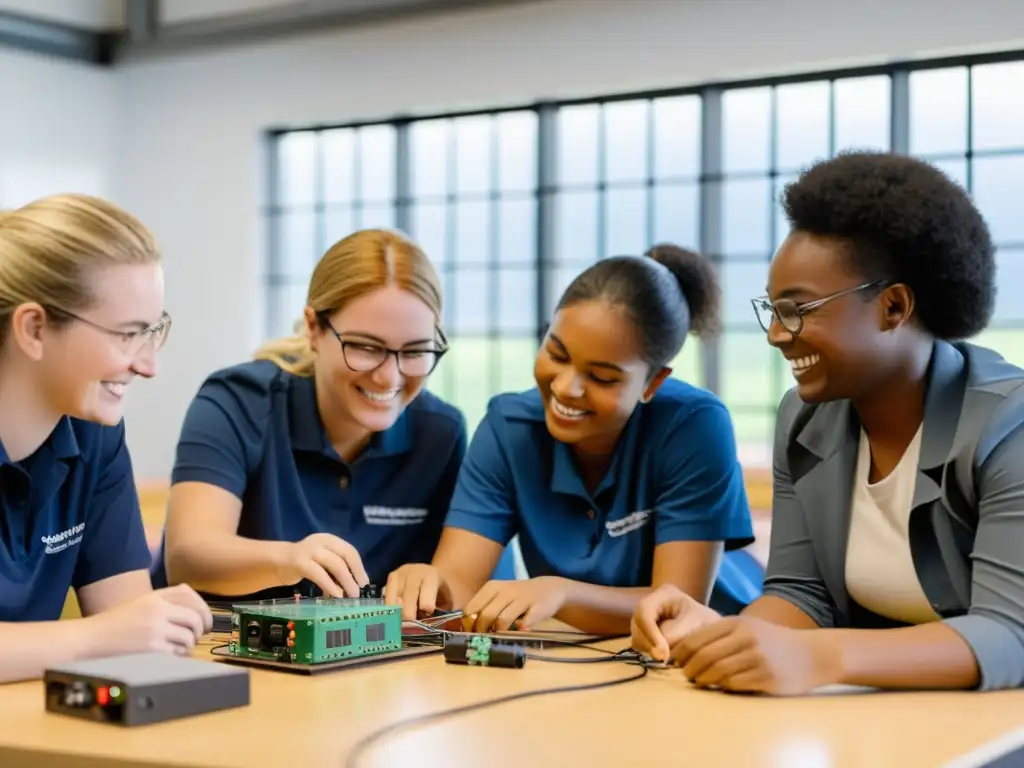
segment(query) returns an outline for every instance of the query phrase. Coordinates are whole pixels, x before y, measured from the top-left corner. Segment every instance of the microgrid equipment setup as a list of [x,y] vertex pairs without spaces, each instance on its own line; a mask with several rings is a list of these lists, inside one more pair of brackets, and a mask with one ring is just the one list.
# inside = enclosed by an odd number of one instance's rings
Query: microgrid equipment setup
[[314,665],[398,651],[403,648],[401,607],[388,605],[380,597],[340,598],[311,598],[282,599],[236,604],[232,606],[229,654],[236,657],[303,665]]

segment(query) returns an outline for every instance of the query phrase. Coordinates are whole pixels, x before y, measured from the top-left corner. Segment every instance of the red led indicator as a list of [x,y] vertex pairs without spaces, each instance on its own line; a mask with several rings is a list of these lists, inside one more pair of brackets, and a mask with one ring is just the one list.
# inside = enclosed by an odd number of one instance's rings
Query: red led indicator
[[109,703],[110,697],[110,692],[108,687],[99,687],[96,691],[96,701],[99,706],[105,706]]

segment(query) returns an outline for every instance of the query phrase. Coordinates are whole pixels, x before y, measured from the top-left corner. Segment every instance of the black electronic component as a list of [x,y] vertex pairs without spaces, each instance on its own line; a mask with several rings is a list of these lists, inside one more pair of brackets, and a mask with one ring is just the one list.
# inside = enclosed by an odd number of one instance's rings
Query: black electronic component
[[81,661],[46,670],[44,674],[45,706],[47,711],[100,722],[131,726],[151,723],[249,705],[250,701],[249,671],[166,653],[140,653]]
[[522,668],[526,660],[526,654],[523,646],[497,642],[485,635],[455,635],[446,639],[444,650],[446,662],[470,665],[512,668]]
[[372,584],[368,584],[365,586],[360,588],[360,599],[378,599],[382,597],[381,593],[381,589],[378,585]]

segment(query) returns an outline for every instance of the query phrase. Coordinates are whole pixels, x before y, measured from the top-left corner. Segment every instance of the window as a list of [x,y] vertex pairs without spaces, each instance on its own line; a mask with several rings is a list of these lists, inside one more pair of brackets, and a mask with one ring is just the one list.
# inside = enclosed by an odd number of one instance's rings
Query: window
[[382,623],[366,624],[366,643],[379,642],[385,640],[385,625]]
[[720,394],[733,416],[741,462],[751,465],[769,464],[776,408],[783,394],[792,386],[792,379],[780,353],[768,345],[748,300],[764,293],[770,259],[789,231],[779,202],[785,185],[815,161],[833,156],[839,150],[850,148],[888,148],[890,140],[890,79],[885,75],[729,89],[722,96],[721,178],[718,191],[722,212],[720,268],[724,304],[724,335],[718,343]]
[[995,349],[1010,361],[1020,365],[1024,364],[1024,308],[1008,288],[1024,281],[1024,224],[1017,210],[1016,202],[1024,191],[1024,62],[1011,62],[937,68],[914,72],[909,75],[909,95],[910,151],[934,163],[969,191],[988,222],[996,247],[997,283],[1000,288],[991,325],[974,341]]
[[528,388],[532,382],[532,364],[538,334],[537,285],[537,152],[538,117],[534,111],[513,112],[414,122],[409,128],[410,160],[410,234],[423,246],[443,275],[445,296],[445,327],[453,345],[431,382],[431,389],[461,407],[470,425],[475,425],[483,417],[489,398],[498,392]]
[[[561,107],[556,113],[554,186],[551,198],[556,237],[552,265],[545,273],[547,303],[543,318],[549,318],[560,296],[572,279],[595,261],[609,256],[641,253],[657,242],[671,242],[686,248],[700,249],[701,97],[690,95]],[[672,364],[675,376],[699,385],[703,383],[700,343],[688,340],[678,358]]]
[[347,647],[351,645],[351,628],[344,628],[346,629],[331,630],[326,633],[326,648],[329,649]]
[[331,245],[357,229],[373,227],[394,227],[396,223],[396,131],[392,125],[374,125],[369,127],[290,132],[279,135],[274,142],[274,164],[269,223],[272,244],[267,277],[267,328],[269,337],[291,334],[302,315],[311,272],[324,251]]
[[[871,148],[911,152],[932,161],[971,192],[989,222],[998,247],[999,286],[1015,286],[1024,275],[1024,221],[1013,208],[1024,189],[1024,66],[1005,55],[882,67],[739,84],[366,125],[284,131],[273,134],[272,195],[268,212],[270,252],[267,286],[268,334],[287,333],[300,315],[310,271],[327,246],[357,228],[379,225],[403,228],[425,248],[445,282],[445,323],[453,348],[431,379],[430,388],[462,409],[472,430],[495,393],[530,388],[537,341],[563,289],[585,267],[612,254],[639,254],[658,241],[701,250],[717,264],[723,289],[725,334],[705,345],[689,340],[673,365],[674,375],[718,392],[733,414],[741,459],[746,464],[768,464],[777,404],[793,380],[780,354],[768,345],[748,301],[764,291],[769,261],[789,231],[779,201],[785,186],[812,162],[846,149]],[[1024,365],[1024,312],[1008,289],[1001,291],[991,329],[977,339]]]

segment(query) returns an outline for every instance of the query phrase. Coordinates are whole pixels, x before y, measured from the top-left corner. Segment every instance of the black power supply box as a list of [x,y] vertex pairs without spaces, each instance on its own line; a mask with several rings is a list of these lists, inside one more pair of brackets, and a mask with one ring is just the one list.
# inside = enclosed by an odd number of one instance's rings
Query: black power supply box
[[141,653],[93,659],[56,666],[44,672],[46,710],[98,722],[131,726],[147,724],[250,705],[250,678],[248,670],[166,653]]

